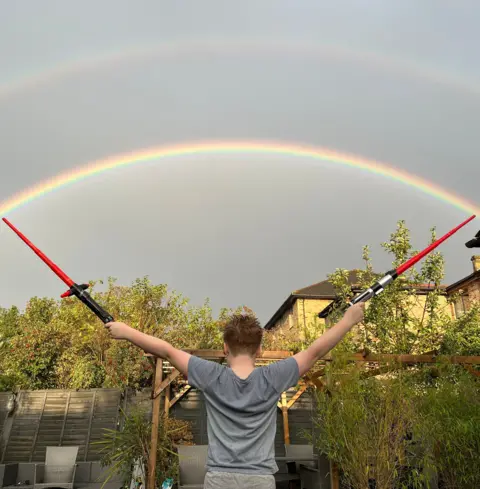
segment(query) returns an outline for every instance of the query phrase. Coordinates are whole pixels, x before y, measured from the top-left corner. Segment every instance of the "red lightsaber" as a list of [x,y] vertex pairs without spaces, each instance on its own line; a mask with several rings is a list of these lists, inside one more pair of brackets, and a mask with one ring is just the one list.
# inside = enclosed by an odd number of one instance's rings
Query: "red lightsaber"
[[12,224],[5,218],[1,219],[9,226],[26,245],[30,247],[41,260],[70,288],[60,296],[63,298],[74,295],[95,313],[105,324],[114,321],[113,317],[100,306],[90,295],[86,290],[90,286],[87,284],[78,285],[67,275],[52,261]]
[[387,285],[388,285],[405,272],[412,267],[423,258],[430,253],[442,243],[475,218],[477,216],[473,215],[459,225],[421,251],[394,270],[389,271],[369,288],[354,298],[348,303],[348,307],[360,302],[364,302],[381,293]]

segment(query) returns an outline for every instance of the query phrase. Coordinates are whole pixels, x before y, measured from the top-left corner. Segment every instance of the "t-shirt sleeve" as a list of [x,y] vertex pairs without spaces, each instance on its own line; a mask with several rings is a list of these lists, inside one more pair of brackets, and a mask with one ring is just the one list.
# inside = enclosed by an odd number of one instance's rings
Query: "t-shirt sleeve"
[[189,358],[188,369],[188,384],[191,386],[200,390],[204,390],[211,381],[218,377],[221,367],[218,363],[200,358],[193,355]]
[[300,377],[298,364],[295,358],[289,357],[290,358],[275,362],[265,368],[265,374],[269,383],[270,383],[278,394],[279,394],[297,385]]

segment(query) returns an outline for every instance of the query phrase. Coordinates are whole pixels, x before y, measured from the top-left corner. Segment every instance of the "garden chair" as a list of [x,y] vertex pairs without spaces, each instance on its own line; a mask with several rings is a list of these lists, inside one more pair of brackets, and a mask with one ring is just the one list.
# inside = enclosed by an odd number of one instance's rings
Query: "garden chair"
[[73,489],[76,469],[76,460],[78,453],[78,447],[47,447],[45,464],[35,464],[34,477],[34,489],[60,488],[61,489]]
[[182,445],[177,445],[177,449],[179,457],[179,489],[203,489],[203,486],[206,473],[206,465],[208,449],[208,445],[196,445],[192,446]]
[[0,488],[12,487],[17,485],[18,463],[9,463],[0,465]]
[[328,475],[328,467],[323,475],[321,470],[319,457],[314,454],[313,447],[312,445],[285,445],[286,458],[291,460],[286,462],[290,473],[294,473],[299,474],[301,489],[330,489],[330,481]]

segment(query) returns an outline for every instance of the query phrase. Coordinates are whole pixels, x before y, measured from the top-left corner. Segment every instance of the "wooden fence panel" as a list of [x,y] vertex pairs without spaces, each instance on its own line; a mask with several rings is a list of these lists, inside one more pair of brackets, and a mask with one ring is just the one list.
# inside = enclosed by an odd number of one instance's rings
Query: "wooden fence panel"
[[4,458],[4,462],[40,462],[45,460],[46,446],[80,446],[77,461],[93,461],[98,460],[99,456],[95,447],[91,444],[102,437],[104,428],[115,429],[117,424],[121,397],[121,391],[114,389],[95,389],[91,390],[70,391],[58,390],[32,391],[21,391],[18,398],[18,407],[13,419],[12,428],[6,446]]

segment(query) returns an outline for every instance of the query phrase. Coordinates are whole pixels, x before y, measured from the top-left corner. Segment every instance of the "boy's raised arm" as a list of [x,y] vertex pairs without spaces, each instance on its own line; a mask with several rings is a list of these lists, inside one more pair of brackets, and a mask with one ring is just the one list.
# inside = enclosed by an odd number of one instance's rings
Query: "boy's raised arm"
[[165,341],[143,333],[121,322],[112,322],[105,325],[114,339],[123,339],[129,341],[145,351],[157,357],[162,358],[170,362],[180,373],[186,377],[188,376],[188,365],[191,354],[175,348],[169,343]]
[[299,367],[300,376],[302,376],[312,368],[315,363],[337,345],[353,326],[363,320],[365,303],[358,303],[349,308],[341,320],[335,325],[329,329],[308,348],[294,355]]

